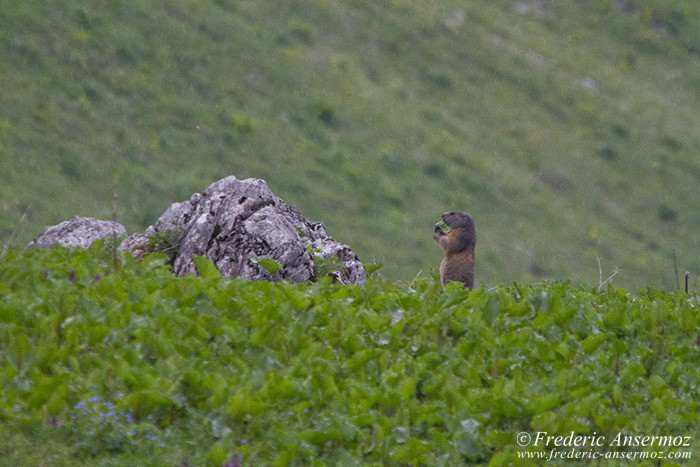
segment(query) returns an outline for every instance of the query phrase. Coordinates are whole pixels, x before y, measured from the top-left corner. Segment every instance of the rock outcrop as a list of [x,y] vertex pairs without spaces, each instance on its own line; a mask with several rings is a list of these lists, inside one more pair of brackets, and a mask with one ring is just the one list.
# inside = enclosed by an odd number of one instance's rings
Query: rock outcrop
[[[156,222],[143,233],[135,233],[123,240],[118,248],[139,257],[158,252],[166,253],[171,258],[174,274],[183,275],[197,272],[192,256],[201,255],[212,261],[223,276],[246,278],[252,280],[288,280],[298,282],[314,281],[321,275],[328,275],[343,283],[362,284],[366,277],[366,269],[349,247],[330,238],[322,222],[311,222],[304,218],[294,206],[289,206],[271,192],[264,180],[254,179],[239,180],[232,175],[211,185],[201,193],[194,194],[189,200],[171,205]],[[126,236],[126,229],[119,223],[75,216],[69,221],[45,228],[42,234],[25,248],[52,248],[57,244],[67,247],[87,248],[98,239]]]
[[65,247],[76,247],[87,249],[95,240],[110,238],[118,238],[127,234],[126,229],[121,224],[111,221],[105,221],[92,218],[74,216],[71,220],[62,222],[56,225],[44,228],[42,234],[27,245],[25,249],[36,248],[53,248],[57,245]]
[[148,227],[143,234],[134,234],[123,241],[119,248],[130,251],[136,257],[159,251],[166,252],[172,259],[173,271],[179,275],[195,273],[197,269],[191,257],[201,255],[212,261],[223,276],[242,277],[252,280],[286,280],[303,282],[315,280],[319,274],[330,275],[343,283],[361,284],[365,279],[366,273],[363,265],[347,245],[341,244],[329,237],[323,222],[311,222],[304,218],[295,207],[286,204],[272,193],[264,180],[254,179],[239,180],[232,175],[211,185],[201,193],[194,194],[189,200],[171,205],[153,226]]

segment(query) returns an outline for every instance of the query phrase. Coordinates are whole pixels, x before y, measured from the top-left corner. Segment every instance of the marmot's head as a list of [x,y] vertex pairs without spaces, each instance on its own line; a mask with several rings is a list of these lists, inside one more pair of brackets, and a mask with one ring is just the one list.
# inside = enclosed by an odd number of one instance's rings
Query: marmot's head
[[473,249],[476,243],[476,233],[474,221],[468,214],[462,211],[447,212],[442,215],[442,219],[449,230],[444,230],[440,224],[435,226],[434,237],[445,251],[446,254],[457,253],[469,249]]

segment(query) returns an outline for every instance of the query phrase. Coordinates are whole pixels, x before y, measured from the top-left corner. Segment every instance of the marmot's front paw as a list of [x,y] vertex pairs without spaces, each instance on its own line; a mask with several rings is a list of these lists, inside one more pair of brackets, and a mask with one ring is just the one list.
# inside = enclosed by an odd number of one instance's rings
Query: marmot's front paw
[[433,237],[439,244],[442,239],[447,238],[446,234],[439,225],[436,225],[435,228],[433,235]]

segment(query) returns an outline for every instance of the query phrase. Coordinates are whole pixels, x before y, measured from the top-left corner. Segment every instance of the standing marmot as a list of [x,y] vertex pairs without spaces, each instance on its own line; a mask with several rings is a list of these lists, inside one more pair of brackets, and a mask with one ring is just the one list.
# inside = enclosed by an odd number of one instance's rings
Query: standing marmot
[[442,285],[452,281],[462,282],[464,286],[471,289],[474,285],[474,252],[476,241],[476,233],[474,221],[468,214],[462,211],[445,212],[441,217],[449,230],[444,231],[440,224],[435,226],[434,237],[438,242],[445,252],[445,257],[440,264],[440,274]]

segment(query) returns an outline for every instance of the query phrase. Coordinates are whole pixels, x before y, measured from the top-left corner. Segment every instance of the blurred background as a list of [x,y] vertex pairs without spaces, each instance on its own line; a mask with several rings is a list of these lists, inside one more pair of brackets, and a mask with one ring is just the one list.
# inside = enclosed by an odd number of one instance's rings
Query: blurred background
[[558,279],[596,286],[614,273],[613,286],[633,288],[652,286],[675,290],[687,269],[696,285],[700,254],[700,10],[697,0],[582,1],[318,0],[301,1],[181,0],[113,2],[56,0],[51,2],[9,0],[0,10],[0,247],[22,247],[45,227],[79,215],[119,221],[132,233],[152,224],[171,203],[182,201],[224,176],[265,178],[273,192],[313,221],[324,221],[331,236],[351,246],[365,263],[383,263],[379,273],[387,279],[407,281],[438,267],[443,253],[431,236],[443,210],[466,210],[477,224],[476,274],[478,285]]

